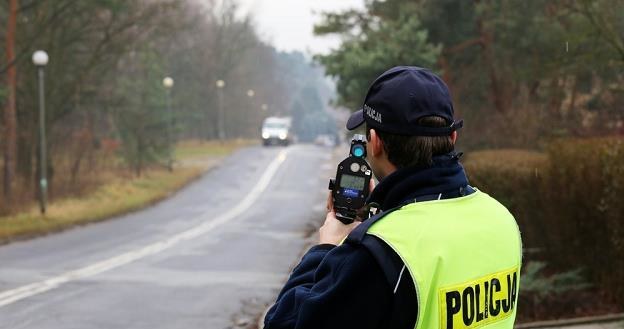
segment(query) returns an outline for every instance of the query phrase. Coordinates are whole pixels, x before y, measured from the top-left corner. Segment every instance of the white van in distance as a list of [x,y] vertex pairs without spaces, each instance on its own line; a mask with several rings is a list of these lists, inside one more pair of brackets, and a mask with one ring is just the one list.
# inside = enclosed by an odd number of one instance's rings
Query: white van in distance
[[264,146],[273,145],[282,145],[286,146],[290,144],[293,140],[291,130],[291,117],[268,117],[264,120],[261,131],[263,144]]

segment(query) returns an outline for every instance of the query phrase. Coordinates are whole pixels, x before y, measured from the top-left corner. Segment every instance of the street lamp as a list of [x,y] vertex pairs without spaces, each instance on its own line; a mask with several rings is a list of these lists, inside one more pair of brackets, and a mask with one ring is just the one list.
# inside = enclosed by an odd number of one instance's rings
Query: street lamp
[[258,118],[258,114],[256,110],[255,112],[253,98],[255,96],[255,92],[253,89],[249,89],[246,93],[250,101],[250,106],[251,110],[250,114],[248,118],[248,123],[249,123],[251,127],[252,122],[253,123],[255,117],[256,121]]
[[45,118],[45,104],[44,81],[44,69],[49,60],[48,54],[45,51],[39,50],[33,53],[32,60],[35,66],[37,66],[38,71],[39,93],[39,120],[40,154],[40,198],[39,198],[41,214],[45,214],[46,210],[47,194],[47,186],[46,171],[47,167],[46,150]]
[[174,80],[170,77],[165,77],[163,80],[163,84],[165,88],[170,89],[174,86]]
[[174,144],[173,131],[173,115],[171,107],[171,90],[174,85],[174,80],[170,77],[165,77],[163,80],[163,85],[166,91],[166,95],[167,109],[169,118],[167,121],[167,126],[168,130],[167,135],[168,138],[169,150],[168,169],[170,172],[173,171],[173,148]]
[[225,138],[225,119],[223,105],[223,90],[225,86],[225,81],[221,80],[217,80],[216,82],[216,86],[218,91],[218,137],[222,142]]

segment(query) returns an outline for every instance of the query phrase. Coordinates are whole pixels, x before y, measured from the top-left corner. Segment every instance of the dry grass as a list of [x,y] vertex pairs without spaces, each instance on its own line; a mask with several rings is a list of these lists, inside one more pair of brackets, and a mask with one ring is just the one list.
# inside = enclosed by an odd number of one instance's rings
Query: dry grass
[[175,158],[179,160],[195,159],[207,156],[225,156],[237,149],[246,146],[257,144],[257,141],[242,139],[237,139],[222,143],[217,141],[208,141],[188,140],[179,143],[175,151]]
[[0,243],[58,231],[70,227],[96,221],[102,220],[145,207],[165,198],[200,176],[204,172],[215,165],[223,158],[237,149],[252,143],[244,140],[236,140],[223,143],[211,142],[186,141],[179,144],[176,150],[176,165],[173,173],[161,168],[148,169],[141,177],[133,177],[127,173],[117,174],[110,172],[102,173],[108,183],[99,186],[91,192],[80,196],[61,199],[49,204],[46,215],[42,217],[35,203],[27,210],[8,216],[0,217]]

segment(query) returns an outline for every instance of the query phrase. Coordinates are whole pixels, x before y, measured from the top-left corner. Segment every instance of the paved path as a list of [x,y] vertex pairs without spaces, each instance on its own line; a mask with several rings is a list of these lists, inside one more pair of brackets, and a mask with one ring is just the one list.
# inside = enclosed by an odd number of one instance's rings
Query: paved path
[[240,317],[252,317],[273,299],[304,247],[304,235],[322,220],[326,185],[332,166],[328,165],[330,150],[308,145],[295,145],[287,148],[250,148],[237,152],[217,168],[171,198],[151,208],[111,220],[28,241],[19,242],[0,247],[0,328],[81,328],[228,328]]
[[574,325],[566,326],[548,327],[546,328],[555,329],[624,329],[624,321],[618,321],[614,322],[610,322],[591,324]]
[[[564,328],[575,329],[624,329],[624,321],[620,322],[605,323],[599,324],[583,325],[567,327]],[[564,327],[559,327],[562,328]]]

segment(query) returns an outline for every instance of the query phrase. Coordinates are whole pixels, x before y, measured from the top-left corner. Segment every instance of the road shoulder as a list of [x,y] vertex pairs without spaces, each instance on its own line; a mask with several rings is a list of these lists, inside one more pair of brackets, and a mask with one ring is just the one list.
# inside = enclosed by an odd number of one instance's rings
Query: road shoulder
[[33,238],[113,218],[150,207],[174,195],[179,191],[221,164],[231,153],[252,144],[248,141],[233,141],[214,145],[207,142],[203,146],[197,143],[185,144],[176,151],[176,163],[173,171],[169,172],[166,168],[151,168],[138,177],[126,172],[121,172],[111,175],[104,184],[98,186],[91,192],[72,197],[55,200],[47,208],[46,214],[42,215],[36,205],[18,213],[0,218],[0,245]]

